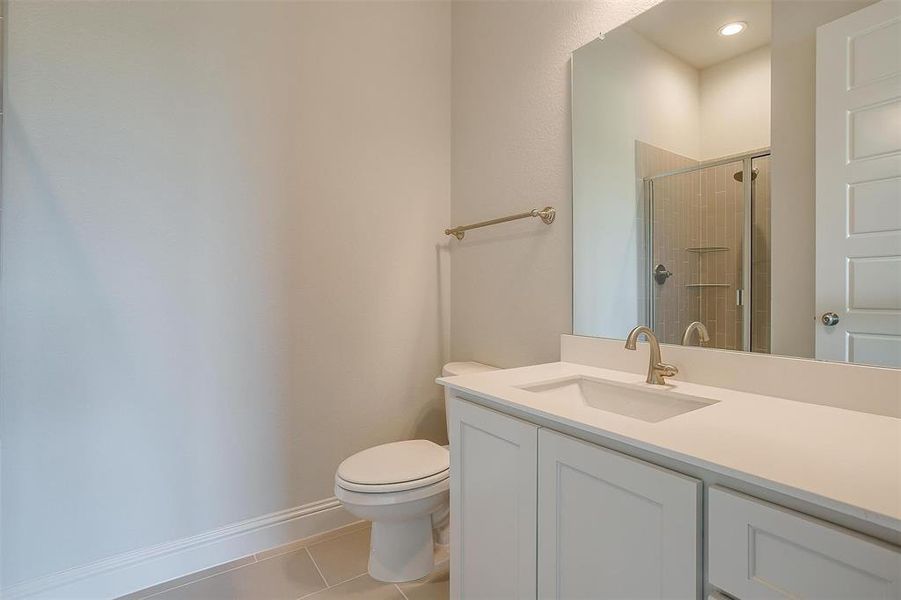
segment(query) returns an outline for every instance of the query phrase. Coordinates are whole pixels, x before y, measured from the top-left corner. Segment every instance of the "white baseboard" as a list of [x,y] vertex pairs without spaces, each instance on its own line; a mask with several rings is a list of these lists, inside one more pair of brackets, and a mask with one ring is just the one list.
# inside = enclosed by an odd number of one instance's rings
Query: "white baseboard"
[[0,595],[4,600],[37,599],[113,598],[146,588],[150,586],[352,523],[357,519],[344,510],[335,497],[245,520],[194,536],[121,554],[50,575],[26,581],[3,589]]

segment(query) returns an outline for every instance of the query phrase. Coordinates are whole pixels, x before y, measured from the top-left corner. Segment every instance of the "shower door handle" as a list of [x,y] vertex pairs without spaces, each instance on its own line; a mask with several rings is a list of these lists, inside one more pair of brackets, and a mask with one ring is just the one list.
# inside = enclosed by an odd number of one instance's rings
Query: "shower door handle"
[[655,267],[653,276],[657,284],[661,285],[664,284],[667,279],[673,275],[672,271],[667,270],[663,264],[659,264]]

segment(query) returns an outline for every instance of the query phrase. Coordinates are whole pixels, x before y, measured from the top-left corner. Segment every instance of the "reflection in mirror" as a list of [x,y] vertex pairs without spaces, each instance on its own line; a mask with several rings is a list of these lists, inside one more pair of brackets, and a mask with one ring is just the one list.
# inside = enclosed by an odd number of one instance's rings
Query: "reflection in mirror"
[[[872,1],[806,2],[667,0],[576,51],[573,56],[574,334],[622,338],[637,324],[649,325],[663,343],[833,359],[819,354],[822,338],[851,339],[841,324],[826,325],[817,313],[813,273],[838,240],[819,238],[822,247],[813,255],[814,206],[824,198],[800,193],[785,182],[814,180],[814,144],[822,123],[813,128],[815,65],[812,51],[804,63],[787,54],[786,47],[810,44],[822,56],[826,49],[814,47],[818,26],[851,18],[853,28],[894,27],[891,13],[860,18]],[[878,351],[857,362],[901,367],[901,258],[880,264],[883,280],[864,282],[864,288],[880,287],[882,322],[869,325],[868,336],[879,336]],[[870,70],[884,74],[880,82],[899,86],[899,41],[883,36],[860,46],[871,50],[872,57],[857,56]],[[896,161],[885,166],[894,183],[883,187],[883,216],[889,222],[901,222],[901,172]],[[772,121],[780,122],[779,135],[809,149],[809,165],[789,154],[770,156]],[[880,256],[901,255],[901,224],[886,235]],[[901,153],[901,130],[881,142],[890,152]],[[793,171],[780,188],[774,185],[773,172],[781,165]],[[853,306],[835,308],[842,324],[855,319]],[[877,64],[880,44],[882,53],[895,54],[895,64]],[[804,77],[788,77],[792,68],[799,69]],[[891,128],[892,116],[884,115],[882,125]],[[772,95],[771,80],[783,85]],[[796,229],[777,226],[800,221]],[[850,274],[843,285],[851,290]]]

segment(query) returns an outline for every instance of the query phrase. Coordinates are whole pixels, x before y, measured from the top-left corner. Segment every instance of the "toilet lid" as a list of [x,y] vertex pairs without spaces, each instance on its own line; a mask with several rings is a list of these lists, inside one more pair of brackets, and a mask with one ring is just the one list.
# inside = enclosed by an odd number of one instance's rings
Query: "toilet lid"
[[379,445],[362,451],[344,460],[337,469],[337,477],[346,482],[365,485],[376,485],[395,484],[424,479],[446,472],[449,468],[449,454],[447,449],[427,440],[410,440]]

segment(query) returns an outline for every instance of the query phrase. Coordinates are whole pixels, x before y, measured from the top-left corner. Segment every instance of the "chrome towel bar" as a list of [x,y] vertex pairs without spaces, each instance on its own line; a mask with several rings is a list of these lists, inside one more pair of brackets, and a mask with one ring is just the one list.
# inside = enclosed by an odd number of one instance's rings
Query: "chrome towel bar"
[[551,224],[555,221],[556,212],[553,207],[548,206],[541,209],[533,209],[527,212],[512,215],[489,220],[467,225],[450,228],[445,230],[445,235],[453,235],[459,240],[463,239],[466,231],[473,229],[494,225],[515,220],[532,217],[538,217],[546,224]]

